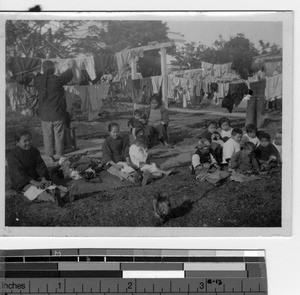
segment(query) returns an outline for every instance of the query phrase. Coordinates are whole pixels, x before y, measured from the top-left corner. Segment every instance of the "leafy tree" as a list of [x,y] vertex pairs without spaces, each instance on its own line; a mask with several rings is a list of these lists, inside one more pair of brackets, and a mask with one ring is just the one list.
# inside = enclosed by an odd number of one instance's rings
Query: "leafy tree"
[[6,23],[6,44],[7,54],[11,55],[29,57],[52,58],[58,57],[63,58],[69,56],[71,57],[77,55],[74,44],[78,41],[71,37],[84,22],[82,21],[60,21],[58,22],[46,20],[41,21],[37,20],[33,21],[21,20],[13,21],[9,19]]
[[183,68],[200,68],[202,61],[218,64],[233,62],[233,69],[234,69],[243,76],[244,76],[245,71],[251,72],[252,62],[253,57],[259,54],[253,43],[242,34],[238,34],[234,37],[230,37],[230,41],[225,41],[220,34],[218,41],[217,39],[212,46],[208,47],[199,43],[198,45],[193,42],[184,44],[186,45],[176,52],[175,55],[176,61],[172,63]]
[[146,45],[151,42],[164,42],[169,41],[167,34],[168,28],[166,24],[160,21],[114,21],[111,20],[107,21],[102,21],[103,26],[98,30],[99,37],[107,46],[110,49],[114,52],[118,52],[128,47],[134,48],[135,47]]
[[269,42],[267,43],[266,44],[263,40],[259,40],[259,44],[261,48],[260,49],[260,53],[262,54],[266,54],[268,53],[276,55],[278,54],[282,54],[282,47],[281,49],[278,45],[274,43],[271,46]]

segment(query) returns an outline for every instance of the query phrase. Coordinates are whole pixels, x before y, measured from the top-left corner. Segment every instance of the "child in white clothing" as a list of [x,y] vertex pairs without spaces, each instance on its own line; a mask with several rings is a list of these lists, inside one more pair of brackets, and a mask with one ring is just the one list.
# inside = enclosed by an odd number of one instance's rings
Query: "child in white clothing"
[[234,128],[232,131],[232,135],[230,139],[229,139],[224,143],[223,150],[223,159],[222,164],[228,164],[232,156],[236,153],[240,151],[240,143],[242,138],[242,134],[243,134],[242,130],[238,128]]
[[246,142],[249,142],[253,143],[255,148],[259,146],[260,142],[260,141],[257,136],[257,129],[255,125],[253,124],[247,124],[246,127],[246,134],[243,135],[241,145],[244,146]]
[[219,127],[218,131],[221,136],[222,139],[225,143],[230,137],[231,139],[232,134],[231,133],[233,129],[230,127],[231,121],[226,117],[222,117],[219,121]]
[[143,180],[142,185],[146,185],[149,180],[153,177],[160,177],[163,175],[168,175],[172,172],[170,171],[165,171],[158,168],[155,163],[147,164],[148,153],[147,144],[148,143],[147,138],[143,137],[138,137],[135,142],[135,143],[131,145],[129,149],[129,153],[130,159],[134,167],[138,168],[139,169],[143,172]]

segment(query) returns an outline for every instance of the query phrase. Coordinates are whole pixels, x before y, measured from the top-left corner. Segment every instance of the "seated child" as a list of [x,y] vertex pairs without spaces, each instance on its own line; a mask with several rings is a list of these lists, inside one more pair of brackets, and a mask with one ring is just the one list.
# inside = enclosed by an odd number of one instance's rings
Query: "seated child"
[[206,124],[206,130],[201,134],[199,138],[205,138],[211,142],[212,140],[212,134],[217,131],[217,122],[215,121],[208,121]]
[[[25,192],[33,186],[40,189],[44,189],[50,186],[51,184],[47,168],[44,162],[38,149],[32,146],[32,137],[29,131],[25,130],[21,130],[14,134],[16,143],[16,147],[10,151],[7,157],[8,167],[12,185],[12,189],[18,192]],[[50,192],[43,191],[40,195],[37,196],[36,200],[41,201],[45,201],[56,202],[54,195]]]
[[213,141],[219,133],[215,130],[217,130],[217,122],[215,121],[208,121],[206,124],[206,131],[201,134],[200,138],[206,138],[211,143],[211,151],[210,151],[219,164],[221,164],[222,160],[222,147],[224,143],[221,138],[219,142],[215,140]]
[[212,154],[210,153],[211,143],[205,138],[201,138],[198,142],[196,147],[196,151],[192,156],[192,164],[191,169],[193,174],[197,173],[201,170],[206,169],[208,170],[211,166],[215,166],[216,168],[220,168],[219,167],[216,160]]
[[103,143],[102,148],[103,157],[102,160],[105,165],[106,163],[107,171],[110,173],[118,177],[121,181],[125,179],[130,181],[136,184],[137,178],[137,174],[134,168],[131,167],[129,155],[129,144],[125,139],[120,133],[120,129],[118,124],[114,122],[111,122],[108,127],[109,135]]
[[138,109],[135,109],[133,113],[133,117],[128,120],[128,124],[127,124],[130,129],[132,133],[133,138],[135,139],[137,138],[138,130],[139,132],[142,128],[143,127],[141,122],[140,120],[142,115],[142,111]]
[[140,125],[135,128],[135,130],[133,130],[134,136],[133,134],[134,139],[137,139],[139,137],[144,137],[146,140],[147,138],[147,147],[149,147],[154,133],[154,128],[151,126],[147,125],[148,121],[148,118],[146,113],[143,113],[140,118]]
[[240,143],[242,138],[242,134],[243,134],[242,130],[238,128],[233,128],[231,134],[231,138],[230,138],[224,143],[223,150],[223,159],[222,164],[226,165],[230,160],[234,154],[240,151]]
[[[157,133],[158,137],[158,140],[162,143],[167,147],[173,147],[169,144],[168,139],[169,141],[168,134],[168,130],[169,118],[168,111],[164,106],[156,93],[151,97],[150,102],[150,108],[148,108],[146,113],[148,118],[148,125],[146,126],[151,126],[153,131],[153,134]],[[153,144],[154,138],[154,137],[152,137],[151,141]]]
[[242,138],[242,142],[241,144],[243,147],[245,143],[248,142],[252,142],[254,144],[255,148],[258,147],[258,146],[260,142],[257,136],[257,129],[255,125],[253,124],[247,124],[246,127],[246,134],[244,134]]
[[251,142],[246,142],[244,146],[244,149],[234,154],[231,158],[229,164],[229,169],[235,171],[242,173],[257,173],[259,170],[259,165],[257,161],[253,152],[255,148],[254,144]]
[[276,148],[277,149],[280,156],[280,163],[282,160],[282,134],[281,132],[277,132],[276,135],[275,139],[273,140],[273,144]]
[[212,144],[212,146],[216,145],[220,145],[222,147],[224,146],[224,142],[221,138],[221,136],[217,131],[213,133],[211,138]]
[[270,135],[267,133],[261,133],[260,136],[260,145],[256,148],[255,153],[259,163],[260,163],[261,167],[260,168],[261,171],[267,171],[277,167],[277,166],[280,161],[280,156],[278,151],[274,145],[270,142]]
[[147,164],[148,153],[148,149],[147,147],[148,143],[148,139],[144,137],[138,137],[135,142],[135,143],[130,146],[129,151],[130,159],[132,163],[136,168],[140,169],[143,173],[143,179],[142,186],[146,185],[149,180],[153,177],[160,177],[163,175],[169,175],[171,171],[165,171],[158,168],[155,163]]
[[223,117],[219,120],[219,124],[220,128],[218,130],[219,134],[220,134],[223,141],[226,142],[230,137],[231,139],[232,134],[231,133],[233,129],[230,126],[231,122],[228,118],[224,117]]

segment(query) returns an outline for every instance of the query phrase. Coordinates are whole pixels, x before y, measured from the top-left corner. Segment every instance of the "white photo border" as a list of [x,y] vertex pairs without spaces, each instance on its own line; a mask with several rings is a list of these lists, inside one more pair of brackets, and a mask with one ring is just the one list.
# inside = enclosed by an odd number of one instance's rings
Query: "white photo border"
[[[283,26],[283,97],[285,98],[282,117],[283,143],[282,200],[282,227],[260,228],[198,228],[184,227],[180,228],[126,227],[5,227],[5,170],[1,168],[0,175],[1,183],[0,187],[2,198],[0,198],[0,236],[16,236],[23,237],[27,236],[68,237],[170,237],[253,237],[288,236],[292,235],[292,200],[293,138],[293,77],[294,33],[293,28],[294,16],[292,11],[228,11],[224,12],[216,11],[205,12],[195,11],[177,12],[173,11],[167,12],[150,12],[144,11],[142,12],[59,12],[25,13],[20,12],[0,13],[0,41],[0,88],[3,98],[5,97],[5,20],[15,19],[34,20],[46,19],[57,20],[87,19],[96,20],[108,19],[113,20],[178,20],[178,16],[181,20],[222,21],[259,21],[282,22]],[[0,110],[0,132],[5,139],[5,99],[2,100]],[[1,140],[1,167],[5,167],[5,141]]]

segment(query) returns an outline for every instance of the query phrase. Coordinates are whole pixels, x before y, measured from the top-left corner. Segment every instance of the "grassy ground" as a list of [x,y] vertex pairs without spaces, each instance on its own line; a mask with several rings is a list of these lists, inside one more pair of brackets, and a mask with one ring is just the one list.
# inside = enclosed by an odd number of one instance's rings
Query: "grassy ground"
[[[195,181],[195,176],[191,175],[186,162],[175,168],[176,174],[155,181],[145,187],[135,186],[129,183],[121,183],[112,176],[102,173],[103,185],[100,184],[99,192],[82,194],[76,201],[61,208],[53,204],[43,203],[27,203],[22,197],[6,198],[5,211],[6,226],[135,226],[196,227],[276,227],[281,226],[281,173],[261,177],[261,179],[250,183],[225,182],[221,187],[214,187],[211,183]],[[208,114],[187,114],[176,112],[170,114],[170,140],[176,145],[176,152],[196,143],[196,137],[203,129],[207,120],[219,118]],[[93,140],[106,137],[108,123],[112,121],[118,122],[123,130],[127,131],[127,121],[131,113],[125,106],[119,108],[117,115],[113,112],[93,122],[87,122],[83,119],[71,123],[76,127],[78,142],[89,146],[93,146]],[[25,126],[34,132],[35,145],[42,148],[42,137],[39,119],[35,118],[29,121],[19,115],[8,111],[6,117],[6,147],[8,151],[13,145],[11,133],[16,126]],[[155,219],[152,204],[153,197],[156,192],[166,192],[170,197],[172,211],[169,219],[163,225]],[[281,114],[270,114],[264,127],[273,137],[277,130],[281,130]],[[244,128],[244,118],[232,118],[232,126]],[[153,161],[160,164],[167,159],[153,157]],[[6,172],[6,187],[9,188],[9,180]],[[231,116],[225,110],[223,115]]]

